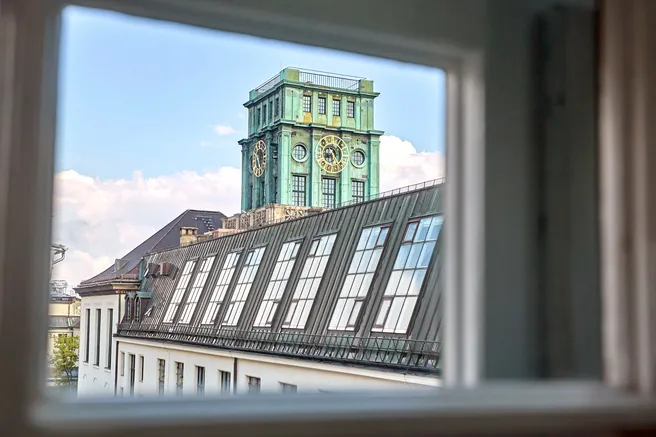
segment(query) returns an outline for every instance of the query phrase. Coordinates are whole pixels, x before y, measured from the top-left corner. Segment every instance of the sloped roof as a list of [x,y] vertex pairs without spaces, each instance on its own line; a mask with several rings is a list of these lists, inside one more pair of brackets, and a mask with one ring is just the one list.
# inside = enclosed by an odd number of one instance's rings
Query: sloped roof
[[82,281],[79,287],[89,286],[98,283],[109,281],[120,278],[121,275],[138,273],[138,266],[141,259],[147,254],[151,252],[174,248],[179,246],[180,238],[180,227],[197,227],[199,235],[222,227],[222,221],[226,217],[223,213],[216,211],[190,210],[185,211],[154,234],[121,258],[126,263],[119,269],[115,271],[115,265],[112,265],[99,274],[86,280]]
[[49,328],[52,329],[80,328],[80,316],[49,316]]
[[[171,263],[174,267],[170,276],[148,276],[141,282],[141,290],[152,295],[141,321],[123,319],[118,335],[195,344],[203,346],[326,361],[439,373],[441,308],[441,231],[444,185],[437,185],[332,210],[191,245],[149,254],[145,262],[157,264]],[[179,284],[184,286],[179,302],[170,303]]]

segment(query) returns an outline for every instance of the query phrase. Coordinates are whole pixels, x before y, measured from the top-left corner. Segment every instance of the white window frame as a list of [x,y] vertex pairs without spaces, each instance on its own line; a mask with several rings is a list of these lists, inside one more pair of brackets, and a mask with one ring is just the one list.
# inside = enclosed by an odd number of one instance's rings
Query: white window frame
[[[212,436],[217,434],[261,435],[404,435],[437,432],[463,433],[568,430],[652,424],[656,417],[655,403],[593,383],[519,384],[462,388],[480,383],[484,365],[483,317],[488,315],[483,299],[486,178],[499,175],[500,169],[486,164],[486,115],[495,108],[486,108],[486,79],[502,70],[510,85],[520,75],[512,56],[494,60],[496,38],[518,42],[521,53],[529,49],[523,42],[537,10],[524,0],[513,5],[477,0],[426,3],[416,0],[395,3],[373,23],[363,19],[378,8],[375,0],[352,3],[354,21],[332,19],[335,5],[292,0],[284,13],[270,8],[269,2],[193,1],[174,3],[167,0],[74,0],[76,4],[258,36],[322,46],[446,69],[447,75],[448,112],[446,215],[445,249],[448,253],[444,302],[445,384],[452,388],[441,391],[439,403],[436,392],[349,395],[325,394],[312,397],[255,397],[205,401],[185,399],[150,400],[140,397],[138,408],[126,398],[86,402],[55,400],[44,397],[47,300],[41,298],[49,277],[50,222],[42,218],[51,216],[59,33],[59,6],[56,0],[0,0],[0,276],[0,350],[12,350],[0,360],[0,372],[11,377],[2,379],[0,421],[9,434],[29,437],[80,436],[100,431],[110,437],[138,431],[143,436]],[[511,60],[507,65],[484,65]]]

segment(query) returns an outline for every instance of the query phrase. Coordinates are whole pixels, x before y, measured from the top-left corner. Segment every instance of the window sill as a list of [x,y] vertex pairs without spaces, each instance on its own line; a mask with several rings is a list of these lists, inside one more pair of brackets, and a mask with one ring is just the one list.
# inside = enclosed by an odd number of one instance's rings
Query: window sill
[[109,373],[111,373],[111,369],[112,371],[111,367],[104,367],[104,370]]
[[606,388],[596,383],[548,383],[518,384],[493,384],[477,389],[442,389],[437,391],[405,392],[375,392],[351,394],[298,394],[294,396],[271,395],[222,397],[209,395],[202,399],[188,397],[184,399],[145,397],[139,399],[139,408],[135,409],[131,400],[121,399],[85,400],[83,404],[76,401],[38,404],[32,414],[37,426],[80,435],[92,430],[125,429],[136,426],[165,431],[174,428],[196,436],[215,435],[217,425],[227,435],[306,435],[309,427],[315,435],[345,436],[372,435],[411,435],[437,429],[443,433],[472,434],[619,429],[656,425],[656,401]]

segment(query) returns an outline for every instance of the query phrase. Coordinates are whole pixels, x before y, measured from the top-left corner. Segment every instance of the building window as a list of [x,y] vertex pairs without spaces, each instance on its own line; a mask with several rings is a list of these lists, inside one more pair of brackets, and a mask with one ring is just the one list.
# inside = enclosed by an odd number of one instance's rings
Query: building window
[[123,352],[121,352],[120,357],[119,368],[120,366],[120,376],[124,376],[125,364],[125,353]]
[[125,307],[126,311],[125,316],[125,321],[128,322],[132,322],[133,318],[132,305],[132,301],[129,296],[125,295]]
[[318,113],[321,114],[326,114],[326,98],[324,97],[319,97],[318,100]]
[[129,392],[130,396],[134,396],[134,389],[136,374],[136,356],[133,354],[129,354]]
[[261,379],[256,377],[247,376],[248,389],[248,393],[259,393],[261,388]]
[[293,149],[292,154],[295,160],[301,162],[305,160],[307,156],[307,151],[306,147],[302,144],[296,144]]
[[296,393],[297,391],[297,387],[296,385],[279,382],[280,386],[281,392],[286,393]]
[[354,117],[355,107],[355,102],[351,101],[348,101],[347,104],[347,117],[352,118]]
[[200,264],[199,270],[196,274],[193,284],[182,310],[181,315],[179,319],[179,323],[184,324],[188,324],[190,321],[193,315],[197,305],[202,291],[204,287],[210,271],[214,263],[216,256],[210,256],[202,260]]
[[264,118],[263,123],[265,126],[268,122],[267,117],[267,103],[263,104],[263,116]]
[[341,289],[338,300],[329,325],[329,329],[338,330],[351,330],[355,329],[358,317],[372,283],[386,240],[389,230],[388,226],[363,229],[345,281]]
[[98,366],[100,365],[101,343],[101,322],[102,316],[101,318],[102,310],[97,308],[96,313],[96,325],[95,348],[95,356],[94,365]]
[[144,369],[145,363],[144,356],[140,354],[139,359],[139,382],[143,382],[144,378]]
[[302,175],[292,175],[292,205],[297,206],[306,206],[306,176]]
[[365,197],[364,195],[365,185],[364,181],[356,180],[352,180],[352,200],[355,202],[363,202]]
[[440,232],[443,220],[442,216],[434,216],[411,222],[407,225],[403,241],[398,253],[373,329],[375,331],[395,333],[406,333],[435,246]]
[[311,95],[303,95],[303,111],[306,112],[311,112],[312,108],[311,97]]
[[206,309],[201,324],[214,324],[224,298],[233,276],[240,254],[239,252],[233,252],[228,254],[220,273]]
[[219,371],[220,383],[220,389],[222,394],[226,394],[231,392],[231,373],[229,372],[223,371]]
[[277,97],[275,99],[275,106],[274,113],[274,117],[278,117],[280,113],[280,99],[281,98]]
[[361,150],[357,150],[352,153],[351,158],[351,159],[353,163],[356,167],[360,167],[364,165],[365,160],[365,156],[363,152]]
[[141,320],[141,298],[137,297],[135,300],[135,315],[134,317],[135,321],[140,322]]
[[112,369],[112,359],[113,337],[113,309],[107,309],[107,348],[106,369]]
[[165,375],[166,363],[164,359],[158,359],[158,393],[161,397],[164,393],[165,389]]
[[328,178],[324,177],[322,180],[322,202],[323,208],[330,209],[335,208],[336,204],[336,179],[332,178]]
[[276,262],[272,276],[268,284],[262,301],[255,320],[254,326],[259,327],[270,327],[277,309],[287,285],[288,280],[294,265],[301,243],[297,241],[284,243],[282,247],[278,258]]
[[178,308],[188,285],[194,268],[196,264],[196,260],[191,260],[186,262],[170,303],[164,317],[164,323],[172,323]]
[[202,395],[204,394],[205,384],[205,369],[204,367],[196,366],[197,395]]
[[269,122],[272,122],[273,120],[273,102],[270,102],[269,105],[269,117],[268,115]]
[[90,352],[89,353],[90,345],[90,326],[91,322],[90,317],[90,309],[86,309],[85,314],[85,349],[84,362],[89,362],[89,358]]
[[256,127],[258,127],[262,124],[261,119],[261,108],[257,108],[257,120]]
[[341,114],[341,101],[337,99],[333,99],[332,102],[332,115],[335,116],[340,116]]
[[283,327],[287,328],[300,329],[304,328],[315,297],[325,270],[336,238],[336,234],[330,234],[313,240],[299,280],[293,295],[291,304],[284,322]]
[[183,391],[184,366],[184,364],[179,362],[176,362],[176,394],[178,395],[182,395]]
[[265,251],[265,247],[261,247],[248,252],[244,266],[243,266],[234,291],[231,297],[224,321],[221,325],[226,326],[236,326],[247,299]]

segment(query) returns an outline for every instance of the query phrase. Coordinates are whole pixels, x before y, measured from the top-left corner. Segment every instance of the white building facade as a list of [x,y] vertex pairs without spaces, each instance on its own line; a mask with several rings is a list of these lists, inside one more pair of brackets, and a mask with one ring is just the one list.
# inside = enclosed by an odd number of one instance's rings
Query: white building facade
[[78,376],[78,396],[111,396],[115,395],[117,358],[117,342],[114,336],[118,322],[123,312],[124,297],[118,293],[110,295],[95,295],[82,297],[81,310],[80,337],[79,365]]
[[406,375],[396,372],[376,370],[249,353],[146,341],[137,339],[120,339],[118,347],[119,358],[117,384],[117,395],[127,396],[196,395],[219,395],[242,394],[257,392],[267,393],[286,392],[312,393],[321,392],[342,392],[356,390],[376,390],[432,388],[440,385],[440,380],[433,377]]

